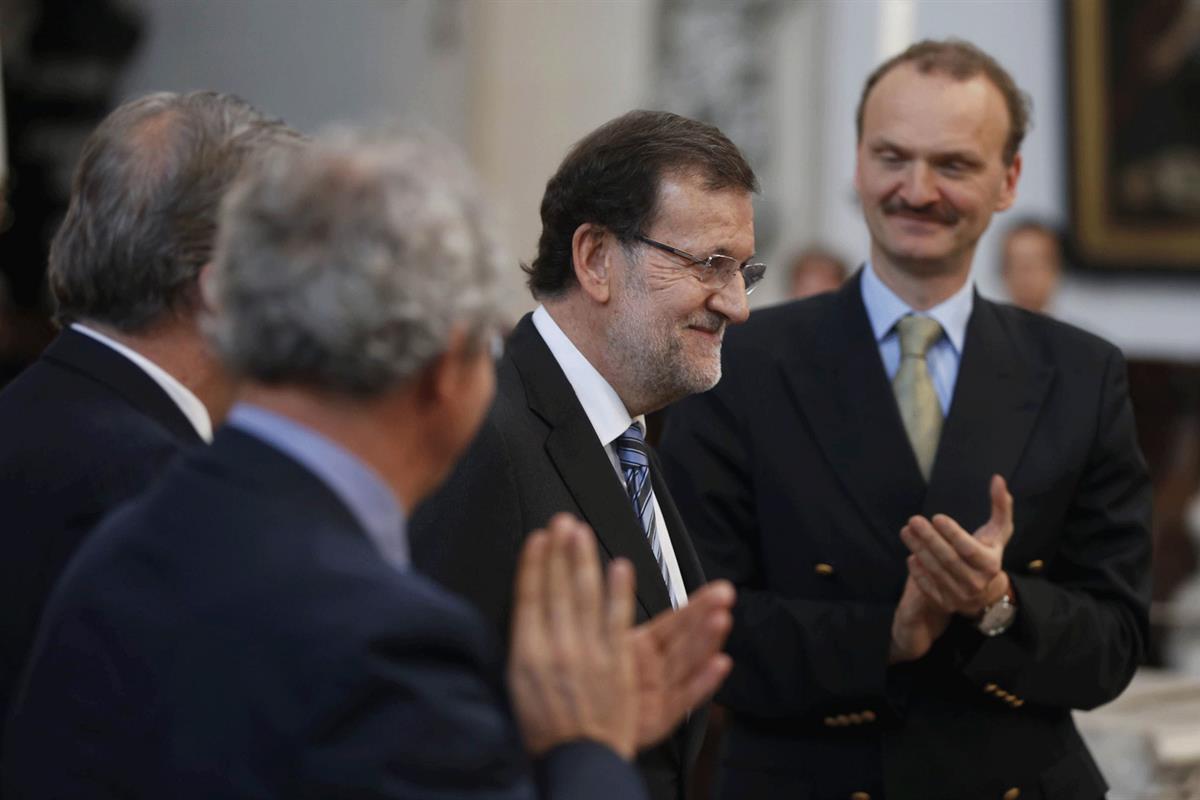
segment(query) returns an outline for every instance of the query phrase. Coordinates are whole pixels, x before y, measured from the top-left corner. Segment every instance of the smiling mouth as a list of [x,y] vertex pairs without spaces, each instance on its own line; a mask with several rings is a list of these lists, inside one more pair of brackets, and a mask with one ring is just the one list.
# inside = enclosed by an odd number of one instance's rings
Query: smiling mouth
[[712,328],[694,325],[690,325],[687,329],[717,338],[718,340],[723,339],[724,325],[717,326]]
[[907,222],[914,222],[929,225],[948,226],[952,225],[955,221],[937,215],[923,214],[916,214],[909,212],[890,212],[888,216]]

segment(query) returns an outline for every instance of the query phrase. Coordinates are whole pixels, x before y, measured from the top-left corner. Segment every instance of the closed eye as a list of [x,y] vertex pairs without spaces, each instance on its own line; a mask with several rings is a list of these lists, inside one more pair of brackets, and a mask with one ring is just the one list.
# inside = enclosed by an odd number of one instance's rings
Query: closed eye
[[936,163],[937,168],[949,174],[954,174],[974,172],[982,166],[980,163],[972,159],[956,156],[947,158]]

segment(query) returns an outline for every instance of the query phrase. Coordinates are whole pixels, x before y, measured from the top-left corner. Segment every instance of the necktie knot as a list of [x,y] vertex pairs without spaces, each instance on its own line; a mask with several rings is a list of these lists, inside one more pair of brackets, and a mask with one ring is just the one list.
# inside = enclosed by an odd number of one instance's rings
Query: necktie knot
[[649,455],[643,432],[639,424],[635,422],[615,441],[618,458],[623,469],[643,469],[649,467]]
[[902,357],[908,357],[925,358],[929,349],[942,333],[942,329],[939,323],[931,318],[910,314],[900,319],[896,324],[899,338]]

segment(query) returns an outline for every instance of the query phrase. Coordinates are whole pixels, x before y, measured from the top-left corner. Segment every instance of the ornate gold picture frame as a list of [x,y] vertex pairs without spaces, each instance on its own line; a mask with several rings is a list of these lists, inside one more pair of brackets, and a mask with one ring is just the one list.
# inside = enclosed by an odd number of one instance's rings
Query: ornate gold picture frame
[[1200,3],[1189,0],[1065,0],[1064,8],[1070,64],[1069,75],[1072,236],[1075,254],[1083,265],[1111,269],[1200,270]]

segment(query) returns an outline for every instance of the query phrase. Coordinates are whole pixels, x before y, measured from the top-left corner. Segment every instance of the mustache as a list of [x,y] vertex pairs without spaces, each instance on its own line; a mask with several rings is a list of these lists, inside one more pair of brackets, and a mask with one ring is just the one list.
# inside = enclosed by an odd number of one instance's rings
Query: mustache
[[943,205],[934,203],[918,207],[911,206],[901,198],[895,197],[883,202],[881,208],[886,215],[900,215],[918,220],[950,225],[958,222],[960,215],[952,209]]
[[704,311],[690,317],[687,322],[687,326],[700,329],[710,333],[722,333],[727,323],[727,318],[720,314],[709,311]]

